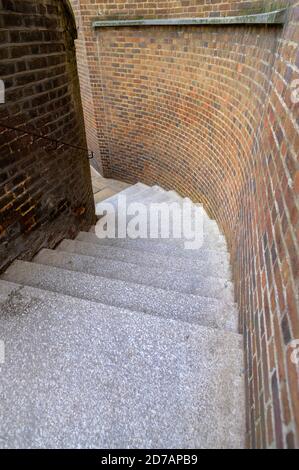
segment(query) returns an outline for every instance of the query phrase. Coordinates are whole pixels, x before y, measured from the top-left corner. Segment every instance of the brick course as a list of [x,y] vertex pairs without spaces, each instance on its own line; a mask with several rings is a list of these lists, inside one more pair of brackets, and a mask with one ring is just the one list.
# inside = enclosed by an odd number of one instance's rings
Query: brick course
[[83,0],[82,4],[96,4],[99,19],[103,18],[107,19],[140,18],[160,18],[183,17],[194,17],[192,16],[202,17],[236,16],[237,15],[258,13],[275,9],[285,6],[288,0],[199,0],[164,0],[160,1],[146,0],[138,1],[134,2],[126,0],[104,1],[97,0],[93,2],[87,2]]
[[[86,147],[86,143],[75,56],[74,39],[76,32],[74,20],[66,3],[53,0],[0,0],[0,78],[4,80],[6,88],[6,104],[0,104],[0,121],[14,127],[19,127],[78,146]],[[94,208],[89,165],[86,152],[79,151],[60,145],[56,148],[41,139],[32,142],[30,136],[7,130],[0,126],[0,270],[17,257],[29,259],[42,247],[52,247],[65,237],[74,237],[79,230],[89,227],[94,221]]]
[[[133,183],[139,181],[149,184],[159,184],[167,189],[175,189],[183,195],[204,203],[205,207],[221,226],[229,244],[240,316],[240,329],[243,333],[246,362],[247,420],[247,442],[249,447],[299,447],[299,373],[291,359],[291,341],[299,338],[299,317],[296,293],[298,286],[298,197],[299,104],[292,101],[292,85],[299,77],[299,0],[281,2],[235,1],[183,1],[143,2],[80,0],[76,14],[88,69],[81,78],[83,97],[86,89],[85,112],[89,138],[98,142],[98,161],[105,175]],[[289,4],[288,20],[286,26],[246,26],[115,28],[92,31],[91,20],[102,18],[171,17],[223,15],[253,13]]]

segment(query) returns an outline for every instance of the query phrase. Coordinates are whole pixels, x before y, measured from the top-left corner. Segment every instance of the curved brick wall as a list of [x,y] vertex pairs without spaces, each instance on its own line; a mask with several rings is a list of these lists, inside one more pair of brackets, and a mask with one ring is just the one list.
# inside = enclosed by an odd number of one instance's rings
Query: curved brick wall
[[187,0],[168,0],[158,1],[146,0],[134,2],[127,0],[104,1],[98,0],[94,2],[88,2],[88,0],[83,0],[83,5],[89,3],[95,4],[96,10],[96,14],[101,18],[109,18],[113,19],[120,18],[158,18],[204,16],[233,16],[243,14],[249,14],[267,11],[285,6],[288,0]]
[[[0,120],[10,126],[19,127],[78,146],[86,146],[75,56],[74,40],[76,32],[73,19],[64,2],[53,0],[0,0],[0,78],[4,81],[6,89],[5,104],[0,104]],[[0,270],[18,256],[29,259],[42,247],[54,247],[62,238],[75,236],[78,231],[89,227],[94,221],[94,207],[90,177],[90,170],[86,152],[79,151],[60,145],[56,148],[39,138],[33,144],[31,138],[15,131],[6,131],[0,124]]]
[[91,21],[99,18],[223,15],[270,10],[270,2],[214,1],[184,1],[154,2],[134,4],[133,11],[127,1],[108,2],[80,0],[81,41],[85,48],[90,75],[83,84],[88,84],[93,103],[93,127],[97,133],[100,153],[99,158],[105,175],[131,182],[141,181],[177,190],[182,194],[202,202],[223,229],[229,244],[236,288],[236,299],[240,308],[240,330],[244,333],[247,379],[247,413],[248,445],[252,447],[299,447],[299,373],[291,359],[291,341],[299,338],[299,316],[295,293],[298,276],[298,239],[295,234],[298,223],[298,209],[295,201],[299,184],[297,159],[299,151],[298,105],[292,84],[299,78],[299,1],[273,2],[273,6],[291,5],[287,23],[284,28],[277,26],[235,26],[120,28],[92,30]]

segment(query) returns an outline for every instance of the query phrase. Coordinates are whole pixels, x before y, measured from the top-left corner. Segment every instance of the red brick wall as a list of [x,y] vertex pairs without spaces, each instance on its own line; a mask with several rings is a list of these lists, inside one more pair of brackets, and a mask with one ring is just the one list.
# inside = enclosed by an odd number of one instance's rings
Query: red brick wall
[[[6,88],[6,104],[0,104],[0,120],[10,126],[24,128],[74,145],[86,147],[81,104],[76,66],[74,45],[75,27],[70,11],[64,7],[64,2],[53,0],[0,0],[0,78],[4,80]],[[52,145],[40,139],[32,143],[30,137],[13,131],[6,131],[0,124],[0,270],[17,257],[29,259],[42,247],[52,247],[65,237],[72,237],[81,229],[88,228],[94,220],[94,209],[87,153],[59,145],[55,150]]]
[[196,201],[201,201],[223,229],[230,248],[238,304],[240,309],[240,330],[244,333],[247,379],[247,429],[248,445],[252,447],[299,447],[299,371],[290,359],[292,341],[299,338],[299,315],[296,300],[296,284],[298,277],[298,208],[294,199],[298,193],[299,107],[292,99],[291,85],[299,76],[299,0],[280,2],[284,6],[291,4],[286,26],[243,26],[115,28],[92,31],[91,20],[107,17],[154,17],[240,14],[270,9],[270,2],[241,1],[174,1],[134,3],[132,8],[127,1],[108,2],[81,0],[81,21],[90,75],[90,87],[94,110],[93,121],[97,131],[104,175],[132,182],[141,181],[177,190]]
[[237,298],[240,304],[248,353],[247,358],[251,411],[250,416],[251,430],[256,429],[256,442],[263,442],[266,427],[266,437],[269,443],[273,435],[277,447],[299,447],[299,370],[291,361],[291,341],[299,339],[298,284],[298,204],[298,189],[299,119],[299,92],[296,100],[292,99],[292,86],[299,77],[299,1],[295,0],[289,13],[289,20],[279,38],[266,102],[264,103],[261,124],[257,131],[256,145],[252,149],[252,167],[244,185],[239,206],[243,205],[242,216],[237,222],[240,226],[237,233],[237,238],[231,236],[236,279],[238,280]]
[[92,3],[97,5],[97,15],[101,18],[109,18],[113,19],[118,18],[158,18],[204,16],[230,16],[262,12],[283,6],[289,1],[287,0],[188,0],[163,0],[157,1],[149,0],[145,0],[133,2],[129,0],[102,1],[98,0],[92,2],[87,0],[83,0],[83,4]]
[[91,27],[92,21],[97,17],[98,11],[98,7],[95,2],[88,0],[69,0],[75,14],[78,33],[78,38],[76,44],[77,57],[84,116],[86,127],[86,133],[88,145],[95,150],[97,165],[97,169],[103,174],[109,177],[110,160],[109,141],[106,126],[106,117],[108,113],[104,98],[104,91],[101,73],[102,68],[100,63],[101,59],[101,53],[98,48],[97,35]]
[[[80,77],[80,83],[82,103],[84,112],[84,117],[87,143],[89,148],[93,149],[96,158],[90,163],[101,173],[103,173],[102,162],[98,135],[99,131],[97,128],[95,116],[95,103],[93,99],[93,84],[91,78],[91,74],[93,73],[91,60],[89,57],[89,66],[88,63],[88,57],[87,52],[90,47],[87,36],[85,37],[83,26],[84,22],[82,18],[82,13],[79,4],[79,0],[72,0],[71,7],[75,16],[78,35],[75,43],[76,45],[76,52],[78,68],[78,73]],[[93,43],[91,47],[95,47]]]
[[106,123],[110,118],[110,112],[109,105],[105,102],[106,86],[102,73],[103,69],[102,56],[101,42],[98,41],[99,33],[91,28],[92,21],[101,19],[130,18],[149,18],[207,16],[224,16],[256,13],[287,6],[291,0],[234,0],[171,0],[157,1],[147,0],[133,3],[127,0],[104,1],[98,0],[68,0],[72,6],[75,14],[78,30],[78,38],[76,46],[79,72],[88,145],[94,149],[96,154],[97,169],[108,177],[111,176],[111,154],[109,134]]

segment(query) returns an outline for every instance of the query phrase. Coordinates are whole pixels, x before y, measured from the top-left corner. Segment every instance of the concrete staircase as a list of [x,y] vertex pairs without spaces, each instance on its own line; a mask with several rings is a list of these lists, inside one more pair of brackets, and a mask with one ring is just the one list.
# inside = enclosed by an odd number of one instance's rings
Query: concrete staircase
[[[75,240],[65,240],[54,250],[43,249],[32,262],[16,260],[0,278],[0,338],[5,344],[5,361],[0,365],[1,395],[0,447],[39,448],[244,448],[244,417],[243,350],[241,337],[237,331],[237,310],[234,302],[229,261],[225,240],[215,223],[204,213],[204,237],[202,249],[184,250],[184,240],[171,239],[98,239],[93,228],[89,233],[80,233]],[[138,184],[120,192],[131,202],[141,202],[146,205],[159,202],[184,202],[176,193]],[[117,195],[107,201],[117,208]]]
[[92,183],[94,198],[96,204],[120,192],[130,186],[126,183],[111,179],[102,177],[93,167],[90,167],[91,171],[91,175]]

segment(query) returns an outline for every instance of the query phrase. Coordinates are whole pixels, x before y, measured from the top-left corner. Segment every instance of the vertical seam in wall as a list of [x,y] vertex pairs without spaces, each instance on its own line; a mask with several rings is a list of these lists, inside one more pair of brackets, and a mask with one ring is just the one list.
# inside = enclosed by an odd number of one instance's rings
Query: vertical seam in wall
[[[101,51],[100,44],[100,33],[96,33],[97,40],[96,41],[98,59],[100,67],[98,72],[100,77],[101,87],[102,100],[103,102],[104,116],[106,132],[106,138],[108,147],[109,159],[110,169],[109,167],[110,176],[112,172],[111,147],[110,136],[108,125],[108,119],[111,123],[112,122],[112,118],[111,113],[107,111],[106,104],[105,95],[103,86],[104,82],[103,73],[104,68],[103,70]],[[97,125],[97,134],[98,132],[98,123]],[[108,114],[109,114],[109,118],[108,118]]]
[[[94,95],[91,82],[90,73],[89,63],[89,59],[87,55],[86,42],[86,37],[83,24],[82,13],[81,0],[78,0],[78,19],[79,23],[77,29],[77,35],[81,34],[81,38],[80,40],[83,44],[86,57],[86,72],[88,75],[88,81],[90,88],[92,102],[91,104],[92,108],[93,119],[96,123],[95,102]],[[88,121],[85,121],[85,117],[86,115],[85,111],[85,107],[83,107],[83,116],[85,131],[85,136],[88,144],[89,144],[88,139],[88,130],[90,127]],[[102,164],[101,150],[99,144],[99,140],[98,131],[96,125],[96,138],[97,152],[99,152],[99,156]],[[78,70],[78,74],[81,97],[84,95],[83,89],[81,89],[81,82],[80,78],[79,69]],[[77,39],[75,42],[75,51],[77,51],[76,44]],[[77,65],[78,63],[77,57],[76,55]],[[81,27],[82,33],[80,30]]]

